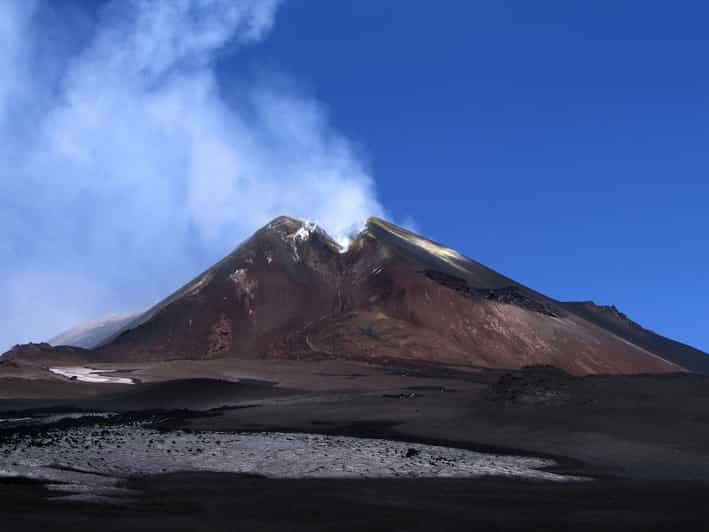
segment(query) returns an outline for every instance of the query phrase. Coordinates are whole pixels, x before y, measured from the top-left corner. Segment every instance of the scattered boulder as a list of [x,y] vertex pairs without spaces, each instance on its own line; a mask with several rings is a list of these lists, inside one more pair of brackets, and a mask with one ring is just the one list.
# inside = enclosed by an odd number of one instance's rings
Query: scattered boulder
[[570,397],[569,385],[574,378],[563,370],[549,365],[537,365],[535,366],[528,366],[518,371],[511,371],[503,374],[487,391],[486,398],[491,401],[507,403],[533,405],[558,405],[567,402]]

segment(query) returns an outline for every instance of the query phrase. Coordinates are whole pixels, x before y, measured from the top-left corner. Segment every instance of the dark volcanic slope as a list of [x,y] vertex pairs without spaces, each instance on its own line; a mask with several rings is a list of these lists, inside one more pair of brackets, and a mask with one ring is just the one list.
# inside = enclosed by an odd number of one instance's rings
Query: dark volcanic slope
[[564,308],[605,329],[643,348],[679,365],[691,371],[709,375],[709,355],[692,347],[659,335],[643,327],[631,320],[614,306],[601,306],[588,301],[585,302],[571,302],[563,303]]
[[637,344],[626,335],[582,315],[572,306],[561,304],[449,249],[374,217],[345,253],[329,236],[314,225],[282,216],[261,229],[224,259],[132,322],[122,333],[90,354],[90,360],[113,361],[215,358],[219,357],[342,358],[378,361],[402,359],[472,367],[516,368],[534,364],[552,364],[577,374],[606,373],[674,372],[683,369],[661,351]]

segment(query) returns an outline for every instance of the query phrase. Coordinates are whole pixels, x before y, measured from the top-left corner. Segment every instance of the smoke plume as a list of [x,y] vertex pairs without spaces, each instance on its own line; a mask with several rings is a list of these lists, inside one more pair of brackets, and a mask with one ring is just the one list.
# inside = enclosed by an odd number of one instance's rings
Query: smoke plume
[[258,81],[229,68],[231,92],[225,94],[218,66],[238,56],[240,50],[267,38],[273,27],[279,0],[173,0],[169,2],[114,0],[91,12],[67,2],[6,0],[0,4],[0,227],[0,289],[6,298],[0,313],[0,349],[19,342],[44,340],[73,325],[111,312],[143,310],[237,245],[243,238],[278,214],[288,214],[317,221],[334,235],[343,236],[370,215],[382,215],[372,178],[346,138],[331,127],[323,107],[275,73]]

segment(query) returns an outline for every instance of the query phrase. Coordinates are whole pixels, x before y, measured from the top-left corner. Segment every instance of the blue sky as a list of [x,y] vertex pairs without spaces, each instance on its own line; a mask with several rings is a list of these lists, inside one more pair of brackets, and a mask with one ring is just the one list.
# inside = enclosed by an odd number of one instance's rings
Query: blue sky
[[640,324],[709,351],[709,178],[709,76],[707,68],[709,6],[704,2],[597,1],[404,2],[303,0],[227,2],[223,0],[193,0],[142,7],[138,3],[79,1],[36,4],[11,0],[5,6],[1,66],[13,75],[0,82],[0,155],[11,162],[0,173],[0,218],[10,237],[0,244],[2,287],[10,301],[1,314],[0,345],[46,338],[75,323],[110,312],[142,310],[226,253],[273,214],[285,212],[318,220],[333,232],[344,234],[368,213],[385,215],[555,298],[615,304]]

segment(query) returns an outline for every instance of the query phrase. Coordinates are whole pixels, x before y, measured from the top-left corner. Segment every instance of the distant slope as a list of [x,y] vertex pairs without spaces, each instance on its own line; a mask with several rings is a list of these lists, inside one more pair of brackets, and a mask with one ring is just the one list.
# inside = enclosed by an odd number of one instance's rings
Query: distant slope
[[641,347],[666,359],[682,366],[691,371],[709,375],[709,354],[687,345],[662,336],[637,324],[613,306],[601,306],[589,301],[584,302],[563,302],[563,307],[591,322]]
[[61,346],[61,345],[92,349],[100,345],[117,334],[127,325],[133,320],[140,315],[139,313],[113,314],[91,322],[82,324],[72,328],[49,340],[48,343],[54,346]]

